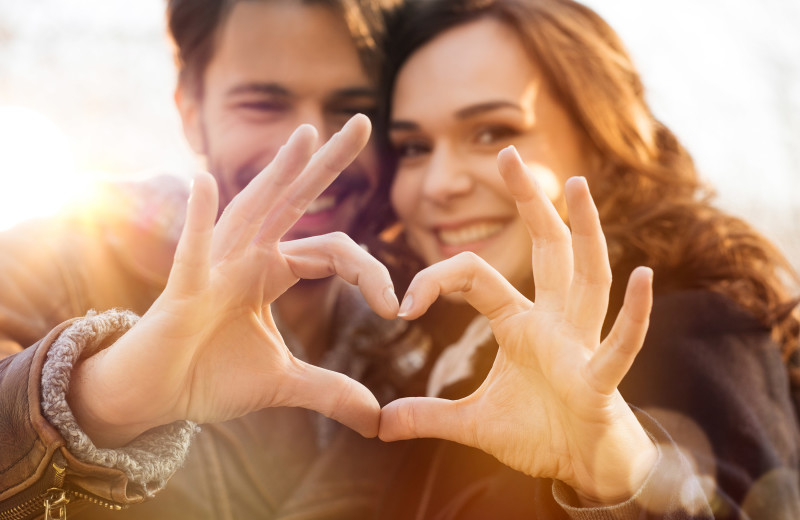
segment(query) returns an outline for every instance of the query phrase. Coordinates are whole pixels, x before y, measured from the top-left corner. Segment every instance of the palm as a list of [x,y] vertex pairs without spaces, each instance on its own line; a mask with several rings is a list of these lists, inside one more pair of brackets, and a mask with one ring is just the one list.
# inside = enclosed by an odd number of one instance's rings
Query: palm
[[[502,323],[492,325],[501,346],[493,366],[483,385],[470,399],[476,399],[476,415],[490,419],[475,423],[477,446],[510,465],[529,474],[572,482],[575,474],[587,471],[574,468],[574,462],[585,459],[580,447],[606,432],[614,419],[597,412],[613,410],[622,403],[616,394],[609,395],[596,392],[582,375],[592,354],[585,346],[548,329],[553,325],[532,309]],[[532,445],[535,450],[525,450],[526,445]],[[537,341],[533,346],[530,337]],[[517,321],[525,323],[520,327]]]
[[629,472],[641,477],[642,462],[631,458],[630,448],[653,446],[616,389],[643,342],[651,300],[648,271],[634,271],[621,313],[609,336],[600,343],[601,328],[607,310],[610,273],[605,243],[594,206],[584,182],[569,181],[566,190],[572,225],[572,235],[515,154],[506,153],[500,160],[501,171],[533,238],[533,274],[536,281],[536,303],[529,301],[479,257],[468,252],[436,264],[417,274],[407,293],[413,293],[414,310],[403,309],[410,318],[422,314],[439,295],[460,291],[468,302],[488,317],[499,346],[497,357],[485,381],[472,395],[454,402],[425,398],[400,399],[384,408],[380,436],[385,440],[423,436],[438,437],[481,448],[509,466],[533,476],[560,479],[590,497],[610,498],[624,494]]

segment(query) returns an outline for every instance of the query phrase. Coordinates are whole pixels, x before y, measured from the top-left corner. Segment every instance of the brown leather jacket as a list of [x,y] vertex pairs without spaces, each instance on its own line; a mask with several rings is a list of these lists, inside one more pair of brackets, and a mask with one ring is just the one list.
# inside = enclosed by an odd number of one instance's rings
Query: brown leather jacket
[[[70,454],[60,433],[43,417],[40,406],[41,375],[48,348],[73,318],[84,316],[88,310],[128,309],[142,315],[164,287],[180,225],[186,193],[181,183],[161,178],[150,183],[107,188],[81,207],[72,208],[59,217],[29,222],[0,235],[0,351],[6,357],[0,361],[0,520],[42,516],[46,499],[55,503],[62,495],[71,500],[67,509],[70,517],[101,518],[113,510],[145,501],[145,494],[119,470],[85,464]],[[390,447],[375,440],[366,440],[347,429],[334,426],[327,447],[320,447],[316,425],[321,421],[318,415],[299,409],[267,409],[224,424],[203,426],[193,443],[185,464],[155,500],[114,514],[114,518],[335,518],[365,518],[373,514],[383,486],[380,478],[393,456]]]

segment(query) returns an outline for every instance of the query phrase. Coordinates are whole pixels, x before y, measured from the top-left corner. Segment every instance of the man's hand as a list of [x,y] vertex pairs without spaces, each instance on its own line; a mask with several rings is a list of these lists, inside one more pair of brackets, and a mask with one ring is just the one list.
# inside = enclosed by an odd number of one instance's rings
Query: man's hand
[[209,174],[199,175],[193,185],[185,227],[180,239],[166,289],[136,325],[110,347],[81,362],[74,373],[68,399],[79,423],[98,446],[120,446],[149,428],[181,419],[203,422],[225,421],[268,406],[297,406],[316,410],[368,436],[377,435],[380,409],[375,397],[361,384],[341,374],[315,367],[292,357],[272,319],[269,305],[301,278],[321,278],[336,274],[359,286],[367,301],[378,314],[393,319],[398,306],[387,269],[341,233],[284,243],[278,242],[305,210],[366,145],[370,131],[369,119],[357,114],[315,154],[317,134],[309,125],[299,127],[273,160],[229,205],[215,225],[218,195],[215,182]]

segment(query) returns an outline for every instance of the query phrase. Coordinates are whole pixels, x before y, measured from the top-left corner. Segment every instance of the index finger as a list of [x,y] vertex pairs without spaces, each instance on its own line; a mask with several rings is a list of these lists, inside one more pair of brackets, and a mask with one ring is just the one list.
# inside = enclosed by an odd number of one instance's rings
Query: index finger
[[421,315],[441,295],[460,292],[466,301],[482,314],[493,321],[530,309],[533,304],[499,273],[484,260],[473,252],[464,252],[425,268],[416,275],[409,286],[400,309],[398,316],[407,319],[413,319]]
[[357,156],[368,143],[371,130],[370,120],[364,114],[356,114],[314,154],[300,175],[294,180],[286,191],[284,197],[267,215],[256,237],[257,242],[264,244],[277,242],[304,213],[309,204],[318,197]]
[[217,224],[218,236],[225,239],[217,238],[217,254],[235,248],[245,247],[256,235],[267,215],[276,206],[295,180],[302,172],[311,158],[317,143],[317,131],[313,126],[305,124],[299,126],[281,148],[271,162],[240,192],[232,200],[225,209]]

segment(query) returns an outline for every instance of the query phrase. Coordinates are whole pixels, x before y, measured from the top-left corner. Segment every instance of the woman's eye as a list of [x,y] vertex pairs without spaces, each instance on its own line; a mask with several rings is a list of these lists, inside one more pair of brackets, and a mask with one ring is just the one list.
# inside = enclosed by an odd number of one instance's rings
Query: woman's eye
[[410,159],[422,156],[430,151],[430,146],[426,143],[422,141],[416,141],[412,140],[394,144],[393,148],[397,157],[400,159]]
[[490,126],[479,129],[475,135],[474,140],[478,145],[491,145],[508,139],[514,136],[518,133],[515,129],[504,126]]

